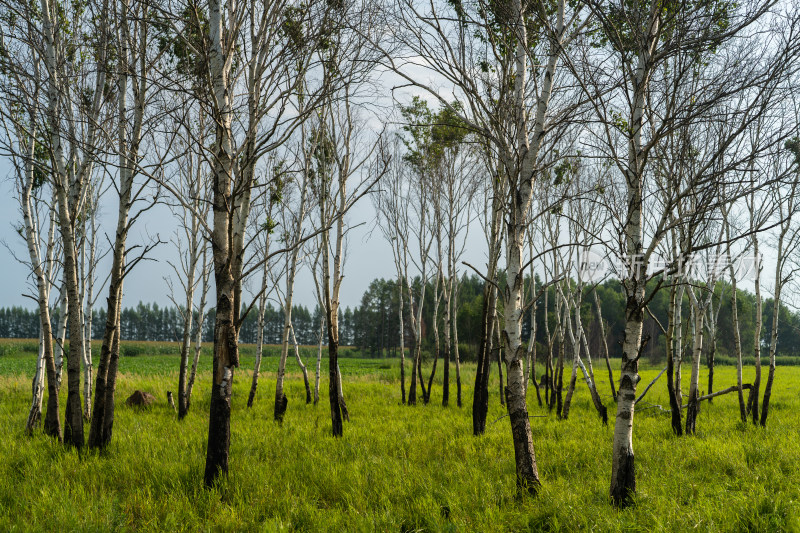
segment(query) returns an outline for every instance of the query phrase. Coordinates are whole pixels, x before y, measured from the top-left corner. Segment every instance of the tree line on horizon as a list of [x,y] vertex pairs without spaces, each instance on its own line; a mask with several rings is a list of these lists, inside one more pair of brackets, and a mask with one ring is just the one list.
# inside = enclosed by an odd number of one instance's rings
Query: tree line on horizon
[[[354,308],[346,307],[339,314],[341,345],[357,348],[348,355],[371,358],[397,357],[400,344],[398,284],[394,279],[375,278],[363,293],[360,304]],[[179,342],[182,336],[183,318],[182,311],[174,307],[140,303],[135,307],[122,308],[120,323],[122,340]],[[477,275],[465,276],[458,282],[462,296],[457,315],[463,361],[475,362],[480,339],[477,330],[481,315],[484,281]],[[705,364],[710,367],[716,364],[735,365],[734,335],[732,330],[730,284],[724,281],[717,281],[714,297],[720,301],[719,322],[714,339],[705,336],[703,348]],[[624,332],[624,317],[612,310],[621,310],[624,305],[622,289],[618,280],[607,280],[585,290],[597,291],[604,314],[606,342],[618,345]],[[777,356],[785,364],[800,364],[800,314],[781,303],[779,314]],[[666,293],[659,293],[648,306],[655,317],[646,318],[644,328],[652,338],[643,357],[654,365],[666,361],[665,336],[657,324],[667,323],[669,302]],[[36,310],[16,306],[0,309],[0,338],[36,338],[39,334],[39,315]],[[317,326],[322,318],[322,311],[317,305],[313,310],[296,303],[292,311],[294,332],[299,345],[316,345],[320,340]],[[738,288],[737,301],[742,344],[753,345],[756,325],[754,294]],[[268,302],[263,323],[263,343],[281,345],[284,313]],[[599,352],[600,331],[590,298],[584,297],[581,313],[588,330],[589,345],[592,352]],[[252,314],[242,324],[238,340],[243,343],[257,344],[257,318]],[[773,299],[765,298],[762,305],[763,328],[761,342],[763,347],[769,347]],[[544,326],[545,308],[539,307],[536,314],[538,350],[540,354],[549,348]],[[434,344],[428,332],[432,332],[432,307],[429,301],[423,314],[425,351],[429,357]],[[101,339],[101,328],[106,319],[105,309],[97,308],[92,315],[94,339]],[[214,308],[204,317],[202,338],[205,343],[213,341]],[[530,342],[532,315],[523,317],[522,336],[525,344]],[[52,328],[57,331],[59,320],[58,308],[51,312]],[[683,301],[684,312],[690,317],[692,310],[688,296]],[[555,328],[557,321],[553,310],[547,313],[551,328]],[[688,345],[691,345],[692,330],[687,327]],[[555,298],[555,289],[549,288],[549,298]],[[197,316],[195,311],[194,329],[192,335],[196,334]],[[406,345],[411,334],[406,326]],[[433,298],[428,287],[428,299]]]

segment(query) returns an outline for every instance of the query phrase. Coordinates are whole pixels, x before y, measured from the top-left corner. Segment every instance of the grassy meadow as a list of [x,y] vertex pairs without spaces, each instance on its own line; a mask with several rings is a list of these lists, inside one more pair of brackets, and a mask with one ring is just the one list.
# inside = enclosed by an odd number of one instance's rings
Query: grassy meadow
[[[516,499],[510,426],[499,400],[495,365],[487,433],[478,439],[471,435],[471,400],[474,366],[464,365],[463,408],[456,407],[454,380],[450,408],[441,408],[441,364],[435,381],[432,404],[410,408],[400,404],[399,360],[341,359],[341,367],[351,420],[342,439],[331,438],[324,359],[320,405],[305,405],[302,379],[293,360],[289,360],[288,409],[282,426],[271,421],[277,357],[266,358],[254,408],[245,407],[254,359],[245,349],[233,392],[230,476],[211,491],[202,488],[210,385],[210,357],[203,356],[189,416],[181,423],[166,402],[166,391],[177,391],[178,357],[170,352],[121,358],[113,441],[104,454],[67,450],[39,432],[30,438],[24,434],[35,355],[21,348],[0,354],[0,531],[274,531],[279,530],[356,531],[800,531],[800,367],[781,367],[777,370],[768,428],[740,424],[735,393],[703,403],[696,437],[676,438],[671,431],[668,415],[652,405],[668,406],[665,381],[657,383],[637,409],[634,438],[639,487],[635,507],[620,512],[611,507],[607,495],[611,466],[612,424],[604,428],[593,410],[586,387],[579,382],[569,419],[563,422],[537,405],[532,387],[529,393],[531,421],[542,485],[539,497]],[[157,405],[144,411],[126,407],[124,401],[136,388],[155,394]],[[717,367],[715,381],[717,390],[735,384],[734,367]],[[607,374],[596,366],[600,392],[608,391]],[[661,369],[646,368],[640,391]],[[313,378],[314,361],[308,349],[305,361]],[[62,386],[62,410],[67,385]]]

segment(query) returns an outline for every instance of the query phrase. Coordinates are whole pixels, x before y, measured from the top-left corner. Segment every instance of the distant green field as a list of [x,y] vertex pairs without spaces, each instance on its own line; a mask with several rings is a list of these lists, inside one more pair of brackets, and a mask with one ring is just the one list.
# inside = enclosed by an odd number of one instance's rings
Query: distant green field
[[[400,403],[399,360],[341,359],[345,393],[351,416],[342,439],[331,438],[324,361],[320,405],[305,405],[302,382],[293,359],[289,361],[288,410],[282,427],[271,421],[276,357],[266,358],[255,407],[246,408],[253,358],[245,353],[234,384],[230,476],[213,490],[202,489],[210,383],[210,358],[204,355],[190,415],[180,423],[166,403],[166,391],[177,389],[178,358],[174,355],[142,355],[121,359],[113,443],[104,455],[67,450],[40,433],[28,438],[23,432],[29,401],[34,356],[22,350],[0,356],[0,440],[0,531],[205,531],[271,531],[275,530],[350,531],[800,531],[800,367],[778,367],[769,425],[765,430],[740,424],[734,394],[703,404],[695,438],[674,438],[667,415],[653,405],[667,405],[664,381],[657,383],[637,410],[634,439],[638,477],[638,494],[634,508],[617,512],[608,503],[612,428],[602,426],[592,409],[585,386],[579,383],[569,420],[561,421],[537,405],[532,388],[529,394],[534,440],[543,487],[539,497],[516,499],[510,426],[498,398],[497,376],[492,377],[488,432],[478,439],[471,435],[472,365],[464,367],[464,407],[456,408],[454,385],[449,409],[441,407],[441,379],[435,380],[432,405],[407,407]],[[137,388],[153,393],[159,401],[146,412],[125,407],[122,401]],[[717,389],[734,384],[734,368],[716,369]],[[601,392],[609,390],[604,371],[596,369]],[[660,369],[643,370],[642,388]],[[305,359],[313,379],[314,360]]]

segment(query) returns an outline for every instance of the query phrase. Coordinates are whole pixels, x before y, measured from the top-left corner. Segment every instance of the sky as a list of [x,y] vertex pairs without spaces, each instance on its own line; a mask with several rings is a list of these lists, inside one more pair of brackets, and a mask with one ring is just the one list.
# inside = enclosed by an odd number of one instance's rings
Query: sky
[[[151,209],[137,222],[128,238],[128,246],[149,243],[156,236],[165,242],[154,249],[149,256],[150,260],[140,262],[127,277],[124,286],[123,307],[134,306],[140,303],[156,303],[160,306],[173,305],[169,297],[169,287],[165,277],[176,276],[168,262],[177,263],[177,250],[173,240],[178,225],[170,209],[164,205],[158,205]],[[358,306],[365,290],[375,278],[396,278],[390,245],[376,228],[377,221],[370,197],[364,197],[347,213],[346,222],[352,228],[349,232],[340,301],[343,308]],[[22,224],[22,216],[17,202],[11,166],[0,156],[0,271],[3,281],[0,285],[0,307],[20,306],[32,308],[35,302],[23,295],[35,292],[28,267],[20,263],[14,256],[28,258],[24,240],[15,230]],[[478,222],[474,221],[471,226],[462,260],[479,268],[485,264],[487,259],[485,238]],[[113,239],[116,222],[117,204],[116,195],[112,190],[101,203],[100,216],[103,248],[107,250],[109,240]],[[309,268],[303,265],[296,280],[294,302],[312,308],[316,305],[315,287]],[[387,90],[381,100],[390,107],[392,101],[409,101],[414,94],[426,98],[434,109],[438,106],[431,97],[418,89],[406,87],[401,90]],[[774,268],[774,252],[765,246],[763,285],[771,286],[771,274]],[[110,267],[110,253],[98,265],[98,284],[105,280]],[[383,72],[379,83],[383,88],[399,87],[402,83]],[[105,305],[105,289],[96,300],[95,309]],[[415,73],[421,80],[427,78],[430,74],[419,68]],[[743,289],[752,290],[752,284],[743,279]],[[436,80],[430,79],[428,84],[435,85]],[[468,268],[460,264],[461,273]],[[377,132],[381,125],[372,124]],[[213,295],[209,295],[209,301],[213,302]]]
[[[177,251],[172,239],[178,226],[169,208],[158,204],[137,222],[128,238],[129,246],[150,242],[157,236],[166,243],[158,246],[149,256],[151,260],[140,262],[131,272],[124,282],[123,307],[134,306],[140,303],[156,303],[160,306],[171,305],[166,276],[176,276],[167,261],[177,262]],[[340,299],[342,308],[357,306],[370,282],[377,278],[396,278],[391,248],[380,231],[373,231],[377,222],[370,198],[365,196],[348,213],[346,221],[353,229],[348,233],[344,275]],[[3,281],[0,285],[0,307],[21,306],[33,309],[35,302],[23,294],[33,294],[35,288],[31,281],[29,268],[14,257],[28,259],[27,249],[23,238],[15,230],[22,224],[22,215],[17,200],[11,168],[6,161],[0,159],[0,271]],[[295,303],[312,308],[316,305],[315,286],[308,267],[304,266],[298,275],[295,287]],[[471,231],[463,260],[477,266],[486,262],[485,243],[482,233],[477,229]],[[113,190],[100,209],[101,230],[112,240],[116,224],[117,202]],[[110,268],[110,253],[98,265],[97,283],[103,283]],[[106,292],[102,291],[95,304],[95,309],[104,306]],[[101,241],[105,250],[108,246],[104,235]]]
[[[343,282],[341,287],[340,304],[342,308],[358,306],[364,292],[375,278],[395,278],[396,274],[390,245],[375,227],[377,220],[371,199],[366,195],[350,210],[345,220],[352,229],[348,232]],[[149,243],[156,236],[167,242],[155,248],[149,256],[151,260],[140,262],[126,278],[124,285],[123,307],[134,306],[139,302],[172,305],[166,276],[176,276],[167,261],[177,262],[176,245],[169,240],[173,238],[178,225],[170,209],[163,205],[157,205],[146,213],[135,225],[128,238],[128,246]],[[28,255],[24,239],[15,231],[22,223],[22,216],[15,194],[14,178],[10,164],[0,156],[0,260],[0,269],[4,282],[0,284],[0,307],[20,306],[32,308],[36,303],[23,294],[34,294],[35,288],[28,268],[15,259],[14,255],[27,259]],[[427,100],[433,108],[439,107],[432,97],[420,89],[406,86],[405,82],[391,73],[384,71],[377,74],[376,83],[383,89],[378,92],[378,102],[383,109],[391,108],[396,101],[409,102],[412,96],[419,96]],[[487,261],[486,242],[478,222],[474,221],[470,229],[462,260],[479,268]],[[315,285],[309,268],[304,265],[296,278],[294,302],[312,308],[316,305]],[[108,240],[113,240],[116,223],[118,202],[113,189],[101,203],[100,213],[101,229],[108,237],[101,240],[108,249]],[[111,266],[110,253],[98,265],[98,284],[105,280]],[[438,85],[426,69],[414,68],[414,75],[434,86]],[[372,117],[368,126],[378,132],[383,126],[384,119]],[[104,306],[106,292],[102,290],[94,308]]]

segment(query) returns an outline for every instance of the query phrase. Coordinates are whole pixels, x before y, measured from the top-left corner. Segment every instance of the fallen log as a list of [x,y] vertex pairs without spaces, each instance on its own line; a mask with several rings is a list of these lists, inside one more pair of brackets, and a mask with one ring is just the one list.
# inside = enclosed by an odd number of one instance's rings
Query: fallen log
[[[699,397],[697,401],[702,401],[733,392],[737,392],[740,388],[737,386],[732,386],[725,389],[706,395]],[[742,384],[742,390],[747,390],[752,389],[752,384]],[[682,406],[682,409],[688,408],[688,404]]]

